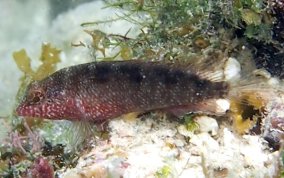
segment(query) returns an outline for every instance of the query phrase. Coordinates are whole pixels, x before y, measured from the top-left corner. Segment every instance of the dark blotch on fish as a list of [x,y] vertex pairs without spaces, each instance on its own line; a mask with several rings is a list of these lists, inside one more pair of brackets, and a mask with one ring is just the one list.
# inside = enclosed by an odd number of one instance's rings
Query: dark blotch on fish
[[93,75],[98,82],[106,82],[108,81],[112,71],[112,68],[108,65],[101,63],[103,64],[96,65],[96,67],[93,73]]
[[121,75],[127,75],[127,76],[130,80],[131,81],[136,83],[140,83],[143,79],[143,77],[141,69],[139,65],[140,64],[127,65],[129,64],[126,64],[118,66],[117,70],[123,74]]

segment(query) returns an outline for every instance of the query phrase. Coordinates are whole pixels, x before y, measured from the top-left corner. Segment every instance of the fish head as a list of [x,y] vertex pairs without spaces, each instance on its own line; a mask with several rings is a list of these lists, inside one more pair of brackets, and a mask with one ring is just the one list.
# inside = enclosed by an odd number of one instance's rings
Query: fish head
[[70,114],[70,110],[71,112],[74,105],[74,99],[67,94],[67,89],[61,84],[56,84],[52,81],[44,80],[46,81],[37,81],[33,82],[28,86],[24,95],[17,108],[16,109],[16,113],[18,116],[31,117],[49,119],[66,119]]

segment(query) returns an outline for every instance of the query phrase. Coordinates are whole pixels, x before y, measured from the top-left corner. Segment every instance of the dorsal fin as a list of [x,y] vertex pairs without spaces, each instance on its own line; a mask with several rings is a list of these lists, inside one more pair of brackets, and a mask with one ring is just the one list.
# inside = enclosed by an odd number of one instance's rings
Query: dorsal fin
[[197,57],[185,62],[181,61],[173,61],[174,65],[178,65],[185,70],[191,73],[197,74],[200,78],[209,80],[213,82],[219,82],[235,80],[240,78],[240,74],[241,68],[240,64],[235,58],[231,57],[226,57],[223,55],[218,53],[217,55],[208,56],[202,57]]

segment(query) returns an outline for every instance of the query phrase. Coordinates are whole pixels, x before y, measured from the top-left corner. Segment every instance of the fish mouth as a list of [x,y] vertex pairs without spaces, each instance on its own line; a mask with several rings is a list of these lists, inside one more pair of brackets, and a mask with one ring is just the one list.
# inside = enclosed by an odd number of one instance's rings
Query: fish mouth
[[30,111],[27,109],[26,108],[24,105],[19,105],[16,109],[15,111],[18,116],[27,116],[31,115],[31,113],[27,111]]
[[40,112],[39,108],[37,108],[33,106],[29,106],[24,104],[20,104],[16,109],[15,111],[18,116],[29,117],[40,117],[40,113],[39,110]]

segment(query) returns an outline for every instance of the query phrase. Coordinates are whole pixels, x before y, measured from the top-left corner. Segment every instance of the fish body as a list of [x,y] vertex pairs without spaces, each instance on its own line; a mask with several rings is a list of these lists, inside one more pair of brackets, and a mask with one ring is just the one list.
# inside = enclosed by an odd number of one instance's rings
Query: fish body
[[129,61],[117,61],[93,62],[64,68],[56,72],[42,80],[31,83],[28,87],[25,95],[16,110],[17,114],[21,116],[36,117],[51,119],[84,120],[98,122],[102,122],[130,112],[143,112],[153,110],[177,107],[187,107],[190,111],[190,107],[211,99],[225,98],[228,94],[229,85],[225,82],[212,82],[211,80],[200,77],[193,67],[178,65],[168,62],[149,62],[143,61],[131,60]]

